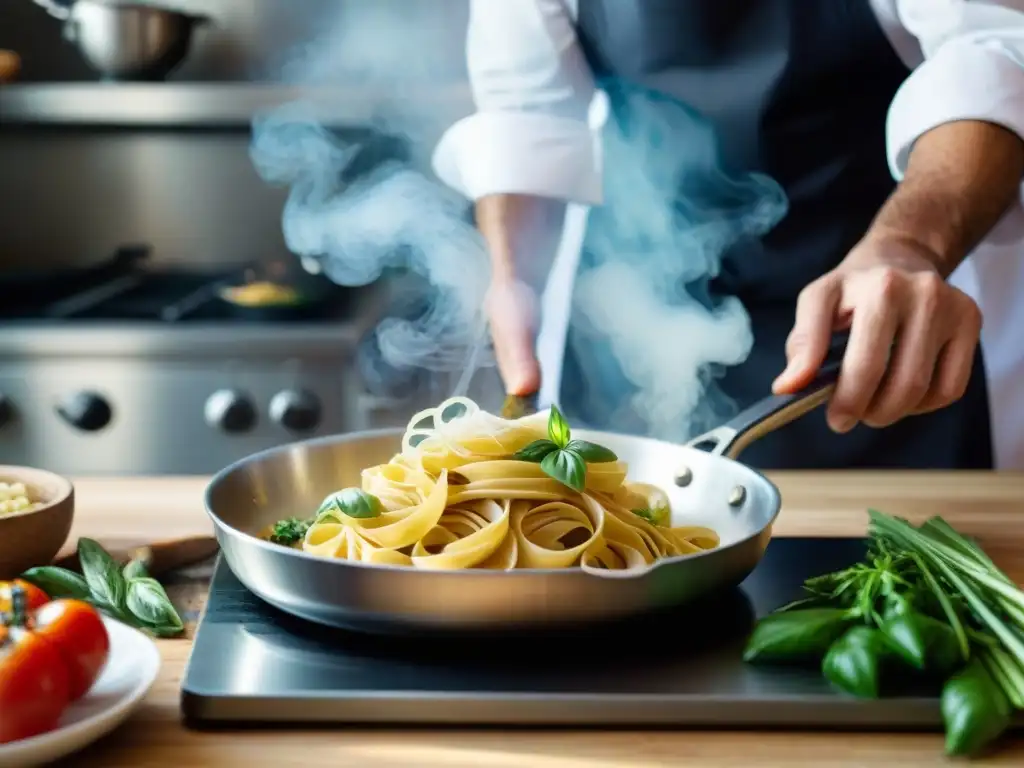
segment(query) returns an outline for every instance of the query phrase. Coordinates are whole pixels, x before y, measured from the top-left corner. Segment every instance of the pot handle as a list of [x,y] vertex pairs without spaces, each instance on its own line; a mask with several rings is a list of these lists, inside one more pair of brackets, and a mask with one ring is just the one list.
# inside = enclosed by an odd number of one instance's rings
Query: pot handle
[[751,443],[803,416],[829,399],[838,380],[842,361],[848,339],[848,332],[834,336],[825,360],[814,380],[804,389],[794,394],[769,396],[746,409],[724,424],[689,441],[686,446],[705,450],[712,454],[735,459]]
[[61,21],[67,21],[71,15],[71,10],[70,6],[50,0],[33,0],[33,2],[45,10],[52,17]]

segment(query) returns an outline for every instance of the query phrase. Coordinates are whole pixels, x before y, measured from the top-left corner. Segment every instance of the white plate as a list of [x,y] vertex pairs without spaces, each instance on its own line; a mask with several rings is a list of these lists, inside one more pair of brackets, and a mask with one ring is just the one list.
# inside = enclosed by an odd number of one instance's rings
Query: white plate
[[38,736],[0,746],[0,768],[23,768],[45,764],[77,751],[110,732],[122,723],[142,701],[158,675],[161,659],[155,643],[146,635],[117,621],[104,617],[110,640],[110,653],[107,664],[89,693],[66,710],[58,729]]

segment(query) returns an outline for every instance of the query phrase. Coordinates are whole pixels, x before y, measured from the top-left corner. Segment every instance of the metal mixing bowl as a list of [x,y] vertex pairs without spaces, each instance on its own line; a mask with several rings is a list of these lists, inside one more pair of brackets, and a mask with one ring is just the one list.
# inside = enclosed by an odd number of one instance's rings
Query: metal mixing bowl
[[63,21],[64,37],[74,43],[90,67],[107,80],[162,80],[180,64],[189,52],[194,27],[207,22],[209,18],[148,5],[98,0],[78,0],[69,6],[50,0],[34,0],[53,16]]

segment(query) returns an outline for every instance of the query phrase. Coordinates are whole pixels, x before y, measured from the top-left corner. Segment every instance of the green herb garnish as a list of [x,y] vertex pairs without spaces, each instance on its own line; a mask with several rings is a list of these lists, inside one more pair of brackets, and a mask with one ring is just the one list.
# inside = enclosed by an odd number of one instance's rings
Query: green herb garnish
[[332,519],[341,522],[341,514],[352,518],[365,519],[378,517],[383,511],[383,506],[379,498],[358,488],[352,487],[333,493],[326,498],[318,510],[316,517],[317,521]]
[[870,510],[869,553],[864,561],[846,569],[805,581],[805,597],[760,620],[747,642],[745,661],[821,665],[822,674],[838,688],[853,695],[875,698],[916,678],[943,683],[941,702],[948,755],[975,755],[987,748],[1010,725],[1014,710],[1024,709],[1024,594],[979,547],[936,516],[920,526]]
[[535,440],[512,456],[516,460],[539,463],[543,471],[552,478],[574,490],[581,492],[586,488],[586,463],[604,463],[617,461],[617,457],[612,451],[602,446],[583,440],[572,440],[570,427],[557,407],[552,405],[548,422],[548,439]]
[[83,537],[79,542],[78,553],[82,574],[54,566],[35,567],[25,572],[22,578],[38,587],[53,599],[67,597],[86,601],[111,617],[158,637],[173,637],[183,634],[184,624],[162,586],[146,572],[145,565],[138,561],[131,561],[123,569],[97,542]]
[[313,521],[294,518],[289,518],[277,522],[273,525],[269,539],[273,543],[285,546],[291,546],[302,540],[306,534]]
[[664,505],[657,505],[647,508],[639,508],[631,510],[635,515],[646,520],[653,525],[662,526],[666,524],[669,518],[670,512],[669,508]]

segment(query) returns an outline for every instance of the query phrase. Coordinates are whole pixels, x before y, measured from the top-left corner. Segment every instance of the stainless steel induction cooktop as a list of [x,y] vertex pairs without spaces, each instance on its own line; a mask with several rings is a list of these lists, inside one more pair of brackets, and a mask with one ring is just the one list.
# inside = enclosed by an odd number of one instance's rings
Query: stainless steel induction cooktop
[[261,601],[242,586],[223,561],[219,561],[182,688],[182,709],[191,726],[318,723],[331,724],[658,727],[769,727],[893,729],[930,729],[942,726],[938,703],[933,693],[867,702],[835,693],[815,670],[754,668],[740,661],[744,640],[754,619],[798,596],[803,579],[853,564],[864,552],[859,539],[773,539],[763,562],[738,590],[679,610],[602,628],[551,634],[385,637],[325,628],[292,618]]

